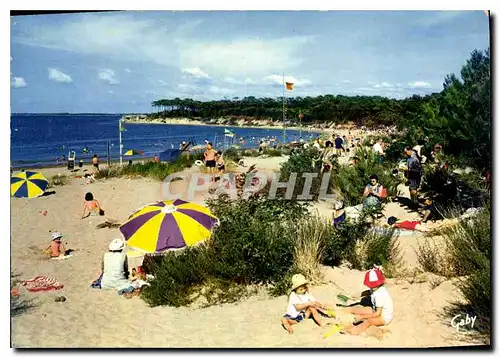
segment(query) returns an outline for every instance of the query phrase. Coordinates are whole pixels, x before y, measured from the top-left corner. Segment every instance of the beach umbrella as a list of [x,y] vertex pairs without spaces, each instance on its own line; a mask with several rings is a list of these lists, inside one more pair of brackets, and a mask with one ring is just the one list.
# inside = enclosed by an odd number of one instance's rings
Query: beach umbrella
[[11,196],[18,197],[26,197],[31,198],[41,196],[45,191],[49,184],[48,180],[44,177],[42,173],[30,171],[25,171],[12,176],[11,179]]
[[126,151],[124,154],[126,156],[143,155],[143,152],[141,151],[131,149],[131,150]]
[[171,249],[177,249],[195,245],[209,238],[211,234],[211,229],[218,223],[218,219],[211,213],[209,209],[198,204],[192,203],[178,199],[174,201],[169,200],[156,202],[145,206],[133,213],[124,224],[120,225],[120,230],[126,241],[129,246],[141,251],[151,253],[156,253]]

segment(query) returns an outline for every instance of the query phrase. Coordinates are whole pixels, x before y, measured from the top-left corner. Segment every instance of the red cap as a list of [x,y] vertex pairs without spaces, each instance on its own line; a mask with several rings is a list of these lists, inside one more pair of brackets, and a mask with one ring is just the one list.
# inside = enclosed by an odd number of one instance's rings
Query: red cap
[[366,272],[364,281],[364,285],[370,288],[375,288],[380,286],[385,283],[385,278],[383,274],[379,269],[375,268]]

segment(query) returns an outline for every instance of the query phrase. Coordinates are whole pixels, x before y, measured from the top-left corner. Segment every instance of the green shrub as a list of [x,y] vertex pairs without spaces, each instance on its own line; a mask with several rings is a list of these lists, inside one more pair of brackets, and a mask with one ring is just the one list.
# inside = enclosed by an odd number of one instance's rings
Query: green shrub
[[[305,173],[317,173],[317,177],[313,178],[311,187],[309,193],[312,197],[312,201],[317,200],[319,195],[322,182],[322,176],[320,173],[322,163],[319,157],[321,153],[315,148],[310,148],[308,149],[296,151],[290,155],[288,161],[280,165],[280,182],[285,182],[290,180],[292,173],[296,173],[297,175],[292,198],[295,199],[302,194],[306,180],[302,175]],[[278,197],[284,197],[287,189],[278,189],[277,194]],[[333,166],[336,167],[337,163],[336,159],[332,159]],[[328,189],[327,193],[330,193],[331,186],[328,182]]]
[[446,260],[442,253],[442,249],[440,249],[436,244],[431,244],[429,240],[427,240],[422,243],[418,243],[418,247],[416,251],[417,255],[418,262],[421,267],[424,271],[444,276],[450,276],[446,269],[445,264]]
[[138,163],[126,164],[122,166],[116,166],[114,165],[109,168],[103,168],[96,173],[96,178],[109,178],[125,176],[138,175],[145,177],[150,177],[160,181],[164,180],[169,175],[183,170],[184,168],[189,167],[194,163],[195,157],[188,158],[186,155],[182,155],[177,161],[170,163],[148,161],[144,163]]
[[70,183],[70,180],[67,175],[64,175],[58,174],[53,176],[52,176],[49,181],[49,188],[66,185]]
[[218,258],[215,267],[217,277],[230,279],[238,283],[272,283],[279,280],[289,269],[293,262],[293,245],[292,238],[282,233],[287,222],[296,221],[304,214],[305,208],[296,202],[290,201],[269,200],[259,197],[253,197],[248,200],[241,200],[231,201],[226,198],[221,198],[209,202],[209,206],[214,214],[220,219],[220,225],[214,231],[211,247],[214,251],[214,255]]
[[290,236],[293,240],[293,264],[296,272],[300,272],[313,283],[320,283],[322,279],[319,266],[323,260],[325,244],[332,235],[334,230],[333,225],[329,222],[318,216],[309,216],[304,218],[297,222],[290,222],[286,229],[285,235]]
[[386,163],[382,164],[377,162],[375,157],[372,152],[368,150],[358,149],[356,156],[361,159],[358,164],[354,166],[341,166],[335,175],[332,175],[331,179],[333,186],[339,190],[342,194],[344,203],[348,206],[357,205],[362,202],[362,195],[365,187],[370,182],[369,177],[373,174],[377,175],[379,179],[379,183],[383,185],[387,190],[388,197],[392,197],[398,195],[397,186],[401,183],[401,179],[392,175],[392,168],[390,164]]
[[[21,296],[13,296],[11,293],[10,300],[10,311],[11,317],[19,316],[31,310],[36,307],[32,300],[24,298]],[[19,275],[12,272],[10,277],[11,281],[10,286],[11,290],[19,283],[18,279]]]
[[209,276],[212,269],[212,259],[210,251],[204,246],[190,247],[178,252],[169,252],[157,259],[148,269],[155,278],[149,281],[150,285],[142,291],[141,296],[150,306],[167,305],[178,307],[190,304],[194,301],[198,288]]
[[467,220],[460,220],[458,224],[440,230],[440,234],[444,236],[444,247],[441,251],[423,246],[419,247],[418,256],[419,262],[424,269],[448,277],[459,277],[457,287],[465,299],[467,303],[453,303],[447,310],[449,314],[468,313],[478,317],[478,322],[474,328],[480,333],[488,335],[490,331],[491,299],[491,232],[490,209],[489,203],[480,213]]
[[343,260],[352,261],[356,258],[351,255],[353,252],[357,241],[365,236],[369,230],[370,224],[363,218],[356,221],[347,220],[339,225],[331,234],[325,244],[325,248],[323,254],[323,262],[328,265],[337,266],[341,264]]

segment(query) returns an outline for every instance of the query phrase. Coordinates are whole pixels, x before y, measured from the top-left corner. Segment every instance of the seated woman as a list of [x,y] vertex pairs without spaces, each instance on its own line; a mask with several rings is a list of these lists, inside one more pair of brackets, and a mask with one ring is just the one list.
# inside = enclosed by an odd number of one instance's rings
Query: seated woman
[[119,295],[124,295],[124,297],[129,298],[133,295],[135,289],[132,283],[128,278],[129,274],[127,255],[123,252],[124,244],[123,239],[118,238],[111,241],[109,245],[109,252],[105,253],[102,262],[102,270],[101,289],[117,289]]
[[382,198],[384,197],[384,189],[382,185],[378,183],[378,179],[377,175],[370,175],[370,183],[365,188],[363,195],[363,208],[370,207],[376,207],[381,205]]
[[333,223],[335,228],[337,228],[340,224],[346,220],[346,213],[344,209],[344,203],[340,201],[336,203],[335,204],[333,216]]
[[105,211],[100,207],[99,201],[95,200],[92,193],[89,192],[85,194],[84,209],[82,216],[82,220],[83,219],[89,216],[93,213],[95,213],[101,216],[105,215]]

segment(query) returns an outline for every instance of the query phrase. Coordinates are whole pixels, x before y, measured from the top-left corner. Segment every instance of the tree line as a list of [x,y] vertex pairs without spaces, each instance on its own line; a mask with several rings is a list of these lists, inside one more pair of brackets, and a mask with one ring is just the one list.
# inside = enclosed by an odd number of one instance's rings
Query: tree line
[[[286,118],[292,122],[298,122],[300,117],[303,124],[309,124],[315,122],[355,123],[361,126],[394,125],[405,130],[407,138],[414,140],[426,138],[433,142],[437,142],[446,146],[450,153],[461,155],[484,167],[491,167],[491,80],[490,49],[485,50],[474,50],[460,72],[460,77],[452,73],[445,77],[442,92],[422,96],[416,95],[403,99],[391,99],[380,96],[363,96],[323,95],[315,97],[294,97],[285,99]],[[223,117],[246,117],[276,121],[282,121],[282,98],[258,98],[250,96],[246,97],[203,102],[187,98],[162,99],[152,102],[153,112],[149,117],[182,117],[207,119]]]

